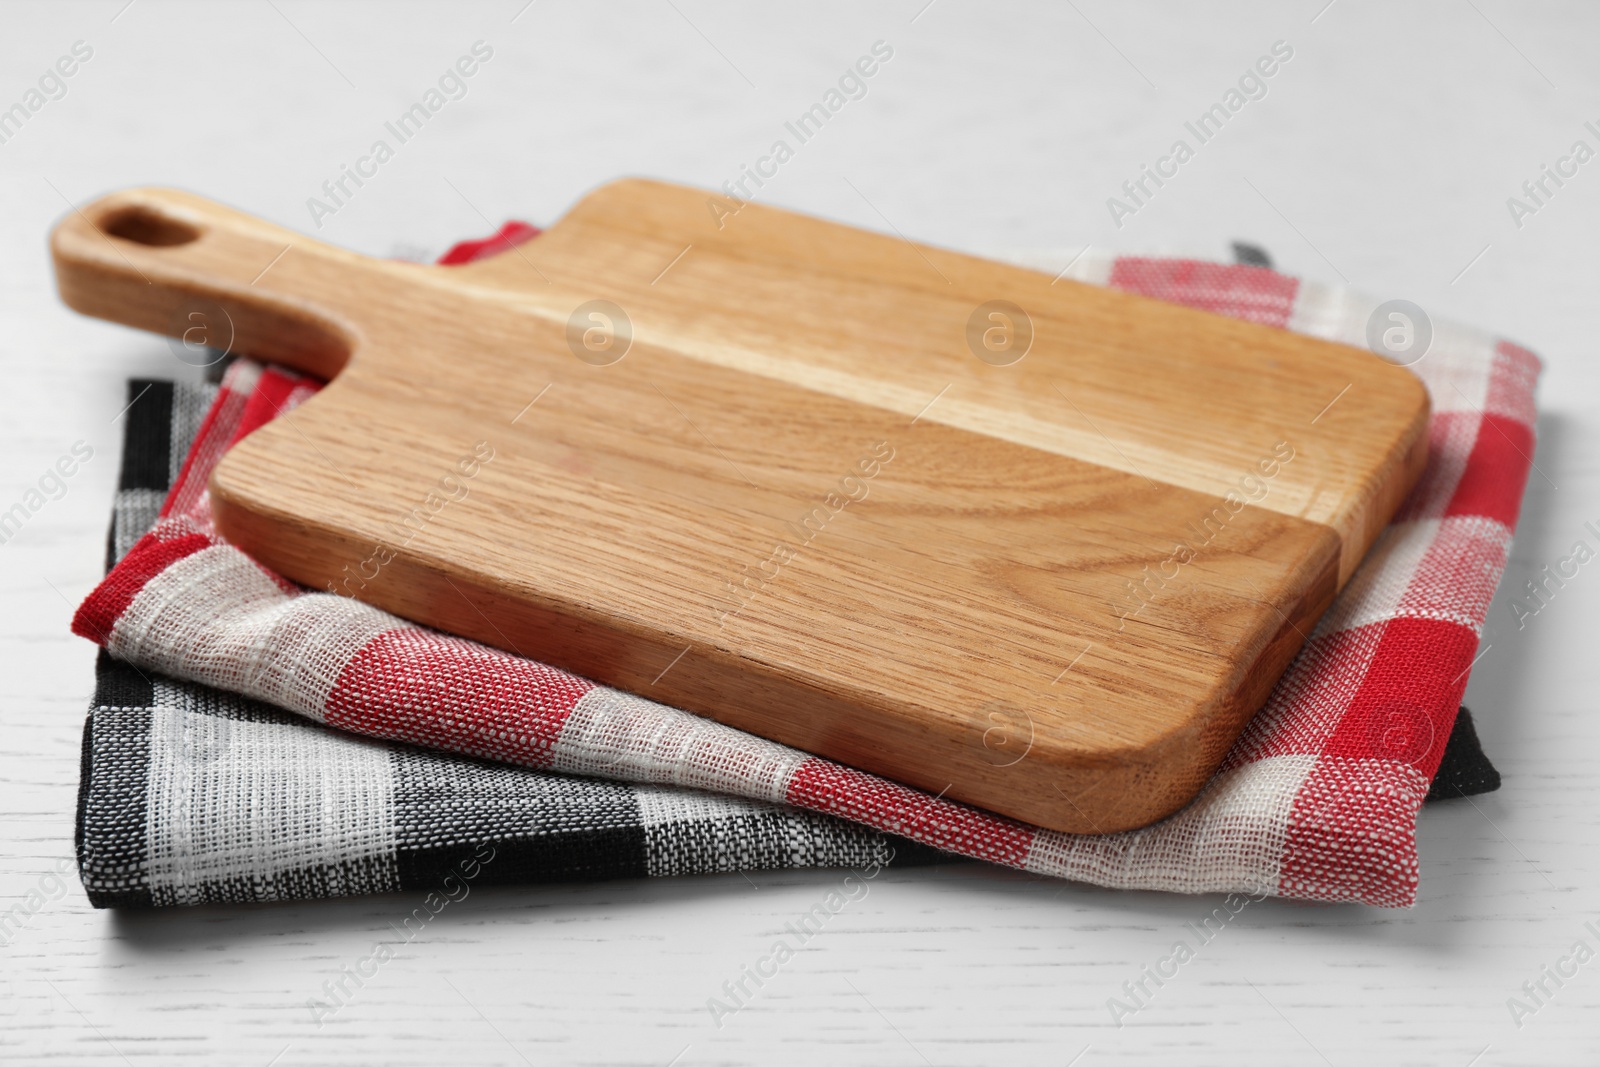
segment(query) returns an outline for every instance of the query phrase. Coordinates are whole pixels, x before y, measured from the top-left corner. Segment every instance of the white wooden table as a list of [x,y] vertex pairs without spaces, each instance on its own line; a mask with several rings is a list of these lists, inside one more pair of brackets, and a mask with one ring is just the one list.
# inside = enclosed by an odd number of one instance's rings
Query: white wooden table
[[[712,186],[737,177],[876,40],[893,47],[893,60],[759,192],[763,200],[971,251],[1032,252],[1063,265],[1082,246],[1226,256],[1230,238],[1261,242],[1287,271],[1415,301],[1437,317],[1464,319],[1524,341],[1545,356],[1539,447],[1507,587],[1568,552],[1586,520],[1600,520],[1600,378],[1593,350],[1600,161],[1587,162],[1518,220],[1506,202],[1600,123],[1599,12],[1579,6],[1521,10],[1502,0],[1399,5],[1351,1],[1132,9],[1098,0],[1042,9],[942,0],[760,12],[695,0],[588,7],[551,0],[396,7],[105,2],[0,8],[0,108],[11,105],[80,40],[93,52],[0,148],[0,357],[4,366],[1,509],[78,439],[92,443],[96,457],[1,549],[0,911],[26,899],[70,853],[80,728],[91,687],[93,648],[66,633],[71,609],[99,575],[126,376],[189,374],[160,340],[74,316],[56,302],[43,236],[70,203],[134,183],[175,184],[371,254],[428,253],[510,216],[546,222],[601,180],[632,172]],[[842,877],[832,871],[479,891],[447,910],[320,1028],[306,1003],[417,903],[401,897],[137,914],[93,912],[73,877],[0,947],[0,1060],[10,1062],[443,1063],[1064,1063],[1595,1064],[1600,1043],[1600,961],[1587,964],[1518,1028],[1505,1002],[1560,957],[1600,914],[1595,647],[1600,569],[1588,568],[1522,630],[1502,594],[1467,699],[1506,785],[1500,793],[1423,811],[1421,902],[1410,912],[1269,902],[1252,905],[1119,1030],[1105,1003],[1217,900],[1095,890],[970,865],[885,873],[720,1029],[705,1004]],[[1279,39],[1295,51],[1256,99],[1118,228],[1105,203]],[[467,87],[333,213],[314,220],[306,204],[478,40],[494,49]]]

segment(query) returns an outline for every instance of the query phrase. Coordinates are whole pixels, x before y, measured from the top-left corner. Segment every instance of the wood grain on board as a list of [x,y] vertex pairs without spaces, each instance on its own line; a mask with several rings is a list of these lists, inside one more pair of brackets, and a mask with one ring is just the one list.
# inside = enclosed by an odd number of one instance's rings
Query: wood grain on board
[[771,209],[662,183],[627,180],[594,191],[537,240],[484,262],[449,269],[369,260],[182,193],[148,188],[108,196],[61,222],[52,239],[62,297],[79,311],[175,335],[201,319],[236,350],[337,380],[314,399],[234,447],[212,478],[213,505],[222,534],[271,567],[311,587],[333,587],[387,609],[894,779],[1051,828],[1094,834],[1143,825],[1177,809],[1199,790],[1418,475],[1426,454],[1427,395],[1411,373],[1362,351]]

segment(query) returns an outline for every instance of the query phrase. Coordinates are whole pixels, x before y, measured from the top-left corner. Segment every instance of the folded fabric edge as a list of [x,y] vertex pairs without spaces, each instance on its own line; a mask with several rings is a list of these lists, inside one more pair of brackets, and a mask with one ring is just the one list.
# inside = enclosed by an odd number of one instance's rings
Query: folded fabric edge
[[97,690],[84,727],[76,845],[81,880],[93,907],[125,908],[320,899],[391,892],[444,891],[452,875],[475,886],[547,884],[784,869],[842,869],[872,878],[877,870],[966,861],[961,857],[816,812],[673,787],[620,783],[518,767],[347,734],[235,694],[142,672],[101,652],[97,664]]

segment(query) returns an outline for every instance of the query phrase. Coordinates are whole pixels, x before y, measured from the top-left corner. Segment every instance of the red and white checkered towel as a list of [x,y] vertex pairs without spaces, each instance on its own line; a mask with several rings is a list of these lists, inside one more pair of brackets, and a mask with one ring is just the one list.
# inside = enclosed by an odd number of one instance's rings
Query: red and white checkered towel
[[[1409,906],[1417,890],[1416,817],[1450,734],[1488,606],[1505,565],[1534,446],[1536,356],[1509,342],[1438,322],[1430,351],[1415,367],[1433,397],[1429,463],[1422,479],[1202,793],[1182,811],[1148,828],[1098,837],[1044,830],[953,803],[501,651],[411,624],[354,600],[296,587],[216,537],[210,519],[206,480],[227,446],[314,394],[320,383],[243,360],[232,367],[158,522],[79,608],[73,629],[139,667],[245,694],[346,730],[518,764],[623,780],[670,783],[828,812],[960,854],[1039,873],[1117,887],[1181,891],[1260,891],[1305,899]],[[1360,346],[1374,301],[1256,268],[1176,260],[1084,258],[1072,272],[1083,280]],[[509,246],[514,237],[486,243],[490,252]]]

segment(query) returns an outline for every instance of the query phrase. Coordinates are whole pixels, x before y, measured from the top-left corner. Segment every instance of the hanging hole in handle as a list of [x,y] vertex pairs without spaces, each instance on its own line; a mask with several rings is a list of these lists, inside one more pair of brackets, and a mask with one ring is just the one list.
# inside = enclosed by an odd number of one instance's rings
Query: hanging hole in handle
[[158,247],[167,247],[191,243],[201,236],[197,226],[142,205],[135,205],[116,212],[106,219],[101,228],[110,235],[142,245]]

